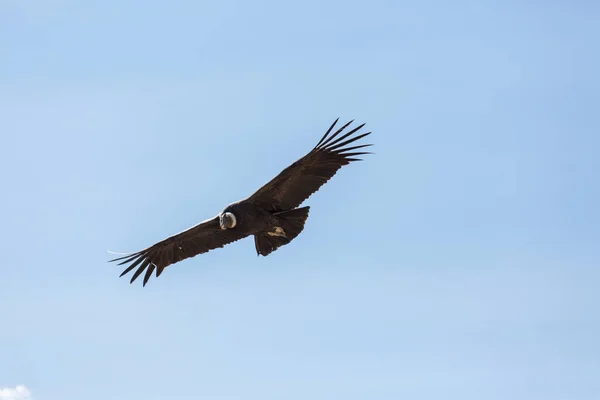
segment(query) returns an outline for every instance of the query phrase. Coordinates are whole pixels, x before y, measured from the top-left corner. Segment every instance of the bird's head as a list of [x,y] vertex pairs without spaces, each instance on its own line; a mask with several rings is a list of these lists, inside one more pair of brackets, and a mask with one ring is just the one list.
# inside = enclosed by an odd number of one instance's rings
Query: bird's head
[[230,212],[225,212],[220,215],[220,226],[222,230],[234,228],[236,225],[236,218],[234,214]]

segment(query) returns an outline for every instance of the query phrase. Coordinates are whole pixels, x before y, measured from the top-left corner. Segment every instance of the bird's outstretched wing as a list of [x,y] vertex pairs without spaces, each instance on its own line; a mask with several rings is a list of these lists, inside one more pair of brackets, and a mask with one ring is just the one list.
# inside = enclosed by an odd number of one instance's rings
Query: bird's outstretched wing
[[349,122],[330,135],[339,118],[334,122],[314,148],[307,154],[292,164],[253,194],[247,199],[273,211],[279,211],[297,207],[334,176],[341,167],[353,161],[361,161],[356,156],[371,153],[357,150],[373,145],[369,144],[347,146],[352,143],[370,134],[370,132],[355,135],[365,124],[359,126],[346,133],[341,134],[353,121]]
[[155,269],[158,278],[167,266],[180,261],[209,251],[216,248],[221,248],[228,244],[248,236],[234,229],[221,230],[219,222],[219,216],[204,221],[184,231],[159,242],[141,251],[110,260],[109,262],[121,261],[118,265],[132,263],[121,273],[120,277],[137,268],[130,281],[135,281],[142,272],[146,271],[143,282],[144,287]]

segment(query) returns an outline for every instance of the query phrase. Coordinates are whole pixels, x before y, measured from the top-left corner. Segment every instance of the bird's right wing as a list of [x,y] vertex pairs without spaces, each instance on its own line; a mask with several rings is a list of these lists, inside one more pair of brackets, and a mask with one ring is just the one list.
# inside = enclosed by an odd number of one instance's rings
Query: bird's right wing
[[136,280],[140,274],[146,270],[143,282],[144,287],[156,268],[156,277],[160,276],[167,266],[180,261],[209,251],[216,248],[221,248],[228,244],[248,236],[234,229],[221,230],[218,215],[213,218],[206,220],[184,231],[159,242],[143,250],[110,260],[108,262],[121,261],[118,265],[131,263],[120,275],[121,277],[137,267],[137,269],[131,278],[130,283]]

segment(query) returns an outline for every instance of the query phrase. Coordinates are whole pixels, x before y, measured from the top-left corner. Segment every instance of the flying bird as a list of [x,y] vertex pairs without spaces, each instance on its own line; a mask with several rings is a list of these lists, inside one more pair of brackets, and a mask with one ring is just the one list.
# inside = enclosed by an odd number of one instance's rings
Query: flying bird
[[121,261],[117,265],[129,264],[120,277],[136,269],[130,281],[131,284],[145,271],[143,285],[144,287],[155,270],[158,278],[166,267],[178,262],[226,245],[253,235],[257,255],[266,256],[290,242],[302,232],[309,213],[310,206],[299,207],[303,202],[334,176],[341,167],[355,161],[362,161],[358,156],[372,153],[361,150],[373,144],[349,145],[371,134],[371,132],[356,134],[365,124],[359,126],[345,133],[341,133],[354,121],[349,122],[330,134],[340,118],[337,118],[312,150],[285,169],[250,196],[242,200],[227,205],[219,214],[175,235],[169,237],[143,250],[110,260],[109,262]]

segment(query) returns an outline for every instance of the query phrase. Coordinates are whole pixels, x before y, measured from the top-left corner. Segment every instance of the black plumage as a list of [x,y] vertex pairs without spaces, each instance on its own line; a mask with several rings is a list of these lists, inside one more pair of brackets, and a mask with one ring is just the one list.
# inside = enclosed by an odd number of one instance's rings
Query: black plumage
[[341,167],[355,161],[360,161],[359,156],[371,153],[361,150],[372,145],[366,144],[349,146],[356,141],[369,135],[371,132],[356,134],[365,124],[359,126],[345,133],[342,133],[353,121],[347,123],[331,134],[338,120],[337,118],[314,148],[307,154],[289,166],[273,179],[247,198],[230,204],[216,216],[142,250],[109,261],[120,261],[118,265],[131,264],[119,275],[122,276],[136,268],[130,282],[134,281],[145,271],[143,282],[144,287],[155,270],[158,278],[167,266],[226,245],[249,236],[254,236],[257,254],[265,256],[291,241],[300,234],[308,217],[310,207],[306,206],[298,208],[304,201],[335,175]]

